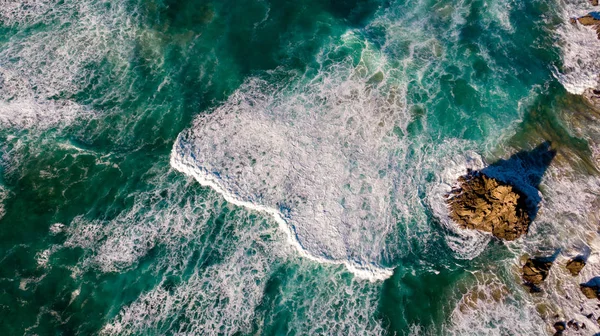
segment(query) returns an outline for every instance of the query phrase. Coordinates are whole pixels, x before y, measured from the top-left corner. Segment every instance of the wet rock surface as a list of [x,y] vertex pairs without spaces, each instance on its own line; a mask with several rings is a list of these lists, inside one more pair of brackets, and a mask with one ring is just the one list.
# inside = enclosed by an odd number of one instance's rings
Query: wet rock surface
[[446,202],[450,211],[450,216],[461,228],[478,230],[492,233],[495,237],[506,240],[515,240],[527,232],[530,222],[525,206],[525,196],[509,185],[476,171],[469,171],[466,176],[461,176],[458,180],[458,187],[452,190]]
[[531,285],[538,285],[542,283],[547,277],[550,269],[552,265],[552,262],[541,259],[535,259],[529,258],[526,262],[522,269],[523,274],[522,277],[525,283]]
[[581,271],[585,265],[585,261],[583,259],[579,258],[575,258],[567,262],[566,266],[567,270],[571,273],[572,276],[578,276]]
[[580,284],[580,289],[586,298],[591,299],[600,299],[598,293],[600,289],[600,287],[596,286],[597,285]]

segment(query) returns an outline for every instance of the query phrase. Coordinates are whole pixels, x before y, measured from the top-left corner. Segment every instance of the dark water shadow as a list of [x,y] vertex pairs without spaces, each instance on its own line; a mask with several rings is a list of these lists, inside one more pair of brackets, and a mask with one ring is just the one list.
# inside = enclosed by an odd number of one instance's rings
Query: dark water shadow
[[534,264],[547,263],[554,263],[559,255],[561,254],[562,250],[562,249],[558,248],[560,249],[555,249],[553,253],[550,255],[546,255],[534,257],[530,258],[534,261]]
[[589,246],[585,245],[581,247],[580,246],[581,251],[582,252],[571,259],[571,260],[576,261],[582,261],[585,263],[587,263],[589,256],[590,258],[591,253],[591,249]]
[[587,287],[599,287],[600,289],[600,276],[597,276],[593,278],[582,284],[583,285]]
[[508,184],[512,186],[525,196],[525,206],[528,212],[530,219],[534,220],[537,214],[541,200],[539,192],[539,186],[544,175],[547,169],[556,155],[556,150],[552,149],[550,141],[546,141],[529,151],[522,151],[517,153],[506,159],[502,159],[492,164],[481,170],[484,175],[491,177]]

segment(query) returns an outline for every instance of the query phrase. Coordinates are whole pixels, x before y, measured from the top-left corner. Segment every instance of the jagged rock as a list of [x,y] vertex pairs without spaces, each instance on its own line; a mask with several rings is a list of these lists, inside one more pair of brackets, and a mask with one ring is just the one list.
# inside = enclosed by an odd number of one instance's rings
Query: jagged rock
[[599,2],[598,0],[590,0],[590,3],[594,6],[598,6]]
[[458,179],[459,186],[450,193],[447,202],[450,212],[450,216],[461,228],[478,230],[492,233],[496,237],[507,240],[514,240],[527,232],[530,222],[525,205],[525,196],[511,186],[478,172],[471,171]]
[[533,259],[529,258],[526,263],[523,267],[523,279],[527,284],[538,285],[542,283],[545,280],[552,265],[552,262],[540,260],[541,259]]
[[581,291],[588,299],[592,299],[599,298],[598,292],[600,288],[598,286],[592,285],[580,284],[580,289]]
[[577,276],[585,265],[585,261],[580,258],[576,258],[569,261],[566,266],[567,270],[571,273],[572,276]]

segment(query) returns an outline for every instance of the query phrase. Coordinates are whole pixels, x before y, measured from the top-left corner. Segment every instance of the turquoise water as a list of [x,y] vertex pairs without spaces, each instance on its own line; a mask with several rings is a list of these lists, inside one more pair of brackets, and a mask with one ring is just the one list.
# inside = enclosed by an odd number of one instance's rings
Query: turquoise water
[[[570,94],[559,81],[565,57],[558,35],[563,24],[562,3],[465,0],[456,4],[439,1],[257,1],[53,0],[9,3],[0,9],[0,125],[1,151],[0,288],[0,332],[4,335],[173,334],[276,335],[453,334],[536,335],[550,323],[552,314],[539,311],[513,270],[521,253],[582,246],[577,240],[547,238],[549,233],[564,234],[566,221],[585,235],[597,195],[596,116],[580,97]],[[488,236],[457,231],[446,218],[442,194],[467,166],[483,165],[531,148],[548,139],[560,151],[540,189],[544,206],[528,237],[512,245],[490,240]],[[464,302],[478,296],[477,310]]]

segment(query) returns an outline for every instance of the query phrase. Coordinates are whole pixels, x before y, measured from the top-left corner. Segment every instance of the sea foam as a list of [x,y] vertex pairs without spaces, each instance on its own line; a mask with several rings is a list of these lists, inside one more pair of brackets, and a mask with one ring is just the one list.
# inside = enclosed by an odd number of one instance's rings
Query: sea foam
[[73,101],[72,96],[91,85],[94,77],[101,75],[97,70],[103,62],[109,62],[114,66],[112,75],[122,74],[127,65],[137,31],[123,3],[115,2],[110,7],[99,1],[34,1],[4,2],[0,9],[0,25],[7,27],[29,28],[28,34],[18,34],[11,36],[0,47],[0,125],[7,128],[28,129],[46,129],[69,124],[80,118],[89,118],[94,116],[92,110]]
[[272,86],[265,81],[255,78],[250,80],[225,103],[210,114],[198,118],[191,129],[180,134],[174,146],[170,165],[222,194],[229,202],[271,215],[286,233],[288,241],[302,255],[315,261],[344,265],[357,276],[373,280],[387,278],[392,272],[379,263],[387,232],[393,230],[399,218],[395,215],[396,187],[399,177],[394,167],[404,151],[400,134],[409,120],[403,100],[403,88],[397,86],[385,94],[356,70],[348,68],[327,73],[323,72],[315,79],[283,89]]

